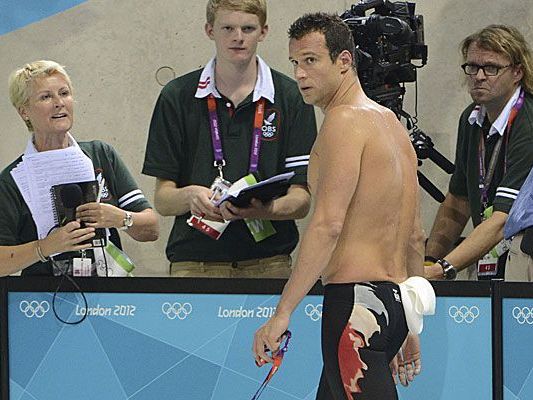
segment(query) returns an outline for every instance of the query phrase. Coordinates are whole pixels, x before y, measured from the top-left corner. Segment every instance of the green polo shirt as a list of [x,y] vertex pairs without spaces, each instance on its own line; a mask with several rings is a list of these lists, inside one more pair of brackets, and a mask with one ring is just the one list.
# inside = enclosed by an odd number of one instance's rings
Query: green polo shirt
[[[494,175],[489,190],[489,205],[494,205],[494,211],[500,211],[508,213],[521,187],[533,165],[533,95],[526,93],[524,104],[513,123],[507,143],[503,142]],[[455,164],[456,168],[450,182],[449,191],[454,195],[468,198],[473,223],[475,227],[481,223],[481,196],[479,186],[479,142],[482,129],[476,124],[471,125],[467,120],[476,105],[472,104],[462,113],[459,123]],[[487,140],[486,144],[485,169],[487,170],[495,145],[496,140]],[[504,160],[506,156],[506,166],[504,169]]]
[[[129,211],[138,212],[151,207],[149,203],[113,147],[101,141],[78,142],[82,151],[92,160],[95,171],[95,175],[98,180],[105,178],[105,184],[102,191],[101,202],[110,204]],[[22,155],[2,171],[0,175],[0,245],[6,246],[23,244],[37,239],[37,230],[29,209],[10,173],[22,159]],[[51,263],[38,262],[21,271],[23,275],[52,275]],[[116,229],[111,229],[111,238],[116,245],[120,246],[120,241]]]
[[[174,181],[179,188],[194,184],[209,187],[219,172],[213,165],[214,160],[209,119],[206,99],[194,97],[202,70],[197,70],[172,81],[164,87],[155,106],[150,127],[143,170],[143,174]],[[316,124],[313,107],[305,104],[294,81],[275,70],[271,70],[275,89],[274,104],[266,100],[259,161],[258,180],[262,180],[283,172],[295,171],[292,184],[305,184],[307,180],[307,165],[310,152],[316,136]],[[187,213],[176,217],[168,242],[166,251],[169,261],[235,261],[268,257],[281,254],[289,254],[295,247],[298,241],[298,232],[294,221],[273,221],[276,234],[260,242],[256,243],[243,221],[232,222],[217,242],[187,225],[186,221],[191,215]],[[248,173],[255,106],[251,93],[236,109],[227,98],[217,98],[217,111],[225,161],[224,177],[233,183]]]

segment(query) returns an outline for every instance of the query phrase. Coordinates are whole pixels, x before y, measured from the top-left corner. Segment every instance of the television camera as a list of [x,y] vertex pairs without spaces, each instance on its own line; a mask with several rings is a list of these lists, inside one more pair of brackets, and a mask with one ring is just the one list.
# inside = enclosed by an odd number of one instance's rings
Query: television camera
[[[415,3],[406,1],[372,0],[361,0],[340,16],[349,27],[352,33],[356,47],[356,57],[358,76],[364,91],[370,98],[393,111],[399,119],[405,118],[411,141],[415,149],[420,166],[423,159],[429,158],[450,175],[454,169],[454,165],[435,149],[432,140],[417,127],[416,111],[413,118],[403,109],[403,100],[405,93],[404,82],[417,82],[417,69],[427,64],[427,46],[424,42],[424,29],[423,16],[415,14]],[[419,171],[419,183],[433,198],[440,202],[444,201],[444,195]],[[368,10],[375,10],[368,16]],[[412,61],[419,61],[415,65]]]

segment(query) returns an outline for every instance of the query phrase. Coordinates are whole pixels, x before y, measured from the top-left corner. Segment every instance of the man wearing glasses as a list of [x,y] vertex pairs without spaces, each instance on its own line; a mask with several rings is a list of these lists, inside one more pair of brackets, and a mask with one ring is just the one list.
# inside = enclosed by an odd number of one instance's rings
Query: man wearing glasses
[[[515,27],[500,25],[491,25],[465,38],[460,46],[465,63],[461,66],[467,77],[468,90],[474,102],[462,113],[459,123],[456,151],[456,169],[452,177],[446,198],[439,208],[426,248],[426,264],[425,271],[426,277],[434,279],[453,279],[458,272],[477,262],[477,279],[504,279],[505,260],[510,243],[503,240],[503,229],[511,207],[533,163],[533,58],[530,48],[521,33]],[[457,247],[453,248],[470,217],[475,229]]]

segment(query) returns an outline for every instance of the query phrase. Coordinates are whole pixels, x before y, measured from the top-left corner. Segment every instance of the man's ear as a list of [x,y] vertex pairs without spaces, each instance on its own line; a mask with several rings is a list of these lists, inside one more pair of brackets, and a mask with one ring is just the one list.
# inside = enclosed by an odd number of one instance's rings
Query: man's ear
[[339,62],[343,72],[352,69],[353,62],[353,58],[351,53],[347,50],[343,50],[339,55],[337,59],[338,59]]
[[261,34],[258,40],[258,42],[262,42],[266,37],[268,33],[269,29],[269,27],[266,23],[262,28],[261,26]]
[[512,71],[515,82],[515,83],[519,83],[522,79],[524,75],[523,68],[524,67],[520,64],[515,66],[514,66]]

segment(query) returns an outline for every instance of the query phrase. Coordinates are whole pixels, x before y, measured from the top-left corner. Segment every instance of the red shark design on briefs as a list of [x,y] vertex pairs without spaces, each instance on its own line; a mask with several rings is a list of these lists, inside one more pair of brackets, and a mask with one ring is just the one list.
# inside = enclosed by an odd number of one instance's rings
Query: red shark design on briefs
[[365,346],[364,338],[348,323],[345,328],[340,338],[338,356],[340,370],[345,392],[348,400],[352,398],[352,393],[361,393],[362,391],[358,384],[358,380],[364,377],[363,371],[368,369],[367,365],[362,360],[359,354],[359,349]]

